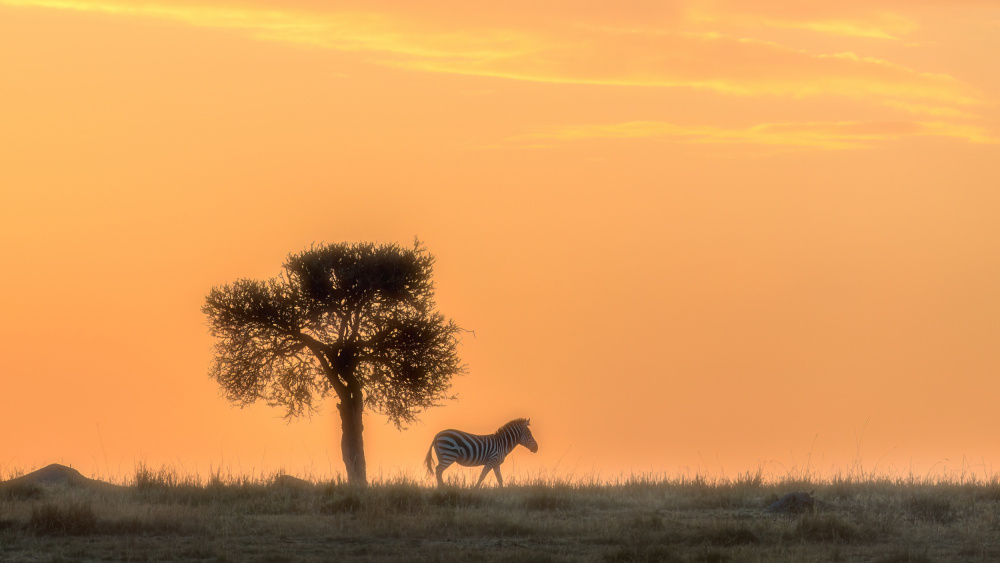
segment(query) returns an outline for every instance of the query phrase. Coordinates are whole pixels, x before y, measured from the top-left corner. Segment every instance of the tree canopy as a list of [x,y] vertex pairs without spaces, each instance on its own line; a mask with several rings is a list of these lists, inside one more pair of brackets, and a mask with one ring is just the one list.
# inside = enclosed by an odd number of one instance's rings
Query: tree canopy
[[211,289],[202,310],[208,317],[212,335],[218,339],[211,374],[230,401],[243,406],[262,400],[269,405],[284,407],[288,418],[314,412],[319,401],[331,394],[337,395],[343,431],[342,448],[349,481],[366,483],[361,417],[365,409],[385,415],[399,429],[414,421],[420,412],[447,399],[452,377],[465,372],[457,352],[461,327],[435,310],[432,270],[434,259],[417,240],[411,249],[394,244],[345,243],[316,246],[288,257],[281,275],[264,281],[243,279]]

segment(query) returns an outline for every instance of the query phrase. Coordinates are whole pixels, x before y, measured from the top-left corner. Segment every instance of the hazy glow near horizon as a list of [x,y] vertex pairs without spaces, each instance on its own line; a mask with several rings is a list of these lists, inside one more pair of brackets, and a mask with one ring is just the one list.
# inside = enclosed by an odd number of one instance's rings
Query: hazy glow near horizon
[[504,475],[734,474],[748,469],[837,471],[853,466],[899,471],[1000,470],[994,402],[1000,391],[1000,145],[999,6],[988,0],[851,0],[811,2],[696,0],[506,3],[490,6],[451,2],[271,0],[0,0],[0,255],[8,269],[0,284],[3,443],[0,470],[61,462],[95,475],[127,475],[137,462],[203,473],[212,468],[328,476],[343,471],[333,400],[310,420],[284,422],[277,409],[230,407],[206,375],[213,347],[199,308],[212,285],[277,275],[285,256],[317,242],[423,240],[436,258],[439,310],[472,331],[461,348],[470,373],[454,382],[460,399],[426,412],[416,426],[400,433],[376,415],[365,421],[370,473],[422,475],[421,461],[436,430],[451,427],[487,433],[514,417],[530,417],[540,453],[516,452],[504,467]]

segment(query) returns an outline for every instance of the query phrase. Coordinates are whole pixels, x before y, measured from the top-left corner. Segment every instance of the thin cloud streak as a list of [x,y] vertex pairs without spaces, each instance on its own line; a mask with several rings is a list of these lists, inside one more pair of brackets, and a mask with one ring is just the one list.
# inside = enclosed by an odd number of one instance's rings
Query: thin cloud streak
[[344,12],[329,14],[318,14],[266,9],[241,9],[225,6],[170,5],[153,3],[95,2],[76,0],[0,0],[0,5],[20,7],[37,7],[124,16],[164,19],[200,27],[245,31],[251,38],[301,44],[344,51],[362,51],[420,57],[472,58],[479,60],[519,52],[525,48],[517,45],[518,38],[507,35],[501,37],[461,32],[439,33],[424,33],[407,29],[405,23],[389,15],[359,12]]
[[801,30],[835,36],[891,40],[898,40],[916,30],[919,26],[914,20],[894,14],[885,12],[870,14],[865,17],[855,17],[844,14],[803,14],[798,17],[780,16],[776,14],[741,12],[739,6],[729,10],[694,8],[688,12],[688,18],[693,23],[722,25],[740,28],[754,28],[765,27]]
[[671,142],[690,144],[762,145],[836,150],[865,148],[881,143],[915,137],[943,137],[963,140],[971,143],[994,144],[999,142],[980,127],[942,122],[826,122],[804,123],[766,123],[740,129],[735,129],[707,126],[686,126],[663,122],[634,121],[623,123],[566,127],[519,137],[510,141],[516,145],[526,148],[536,146],[552,146],[536,144],[541,140],[569,142],[590,139],[656,138]]

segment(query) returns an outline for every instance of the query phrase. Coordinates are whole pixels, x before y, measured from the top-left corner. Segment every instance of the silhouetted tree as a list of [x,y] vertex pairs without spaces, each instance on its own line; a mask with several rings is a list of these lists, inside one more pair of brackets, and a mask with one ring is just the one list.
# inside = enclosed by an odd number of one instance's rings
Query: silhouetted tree
[[432,270],[434,259],[417,240],[411,250],[392,243],[379,246],[370,243],[325,245],[288,256],[282,275],[263,281],[244,279],[212,289],[202,310],[208,316],[212,335],[218,339],[211,376],[219,382],[228,400],[243,406],[262,400],[273,406],[285,406],[289,419],[313,411],[315,402],[333,392],[337,397],[342,426],[342,453],[350,483],[367,484],[362,418],[365,408],[386,415],[400,430],[421,411],[446,399],[452,376],[465,372],[457,353],[459,326],[435,310]]

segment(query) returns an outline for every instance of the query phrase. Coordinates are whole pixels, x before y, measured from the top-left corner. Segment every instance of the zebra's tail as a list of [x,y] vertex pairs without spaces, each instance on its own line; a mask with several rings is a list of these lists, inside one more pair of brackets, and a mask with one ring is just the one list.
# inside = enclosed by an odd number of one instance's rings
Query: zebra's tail
[[434,471],[433,466],[433,460],[432,456],[433,448],[433,441],[428,451],[427,455],[425,459],[425,462],[427,469],[429,475],[433,475]]

